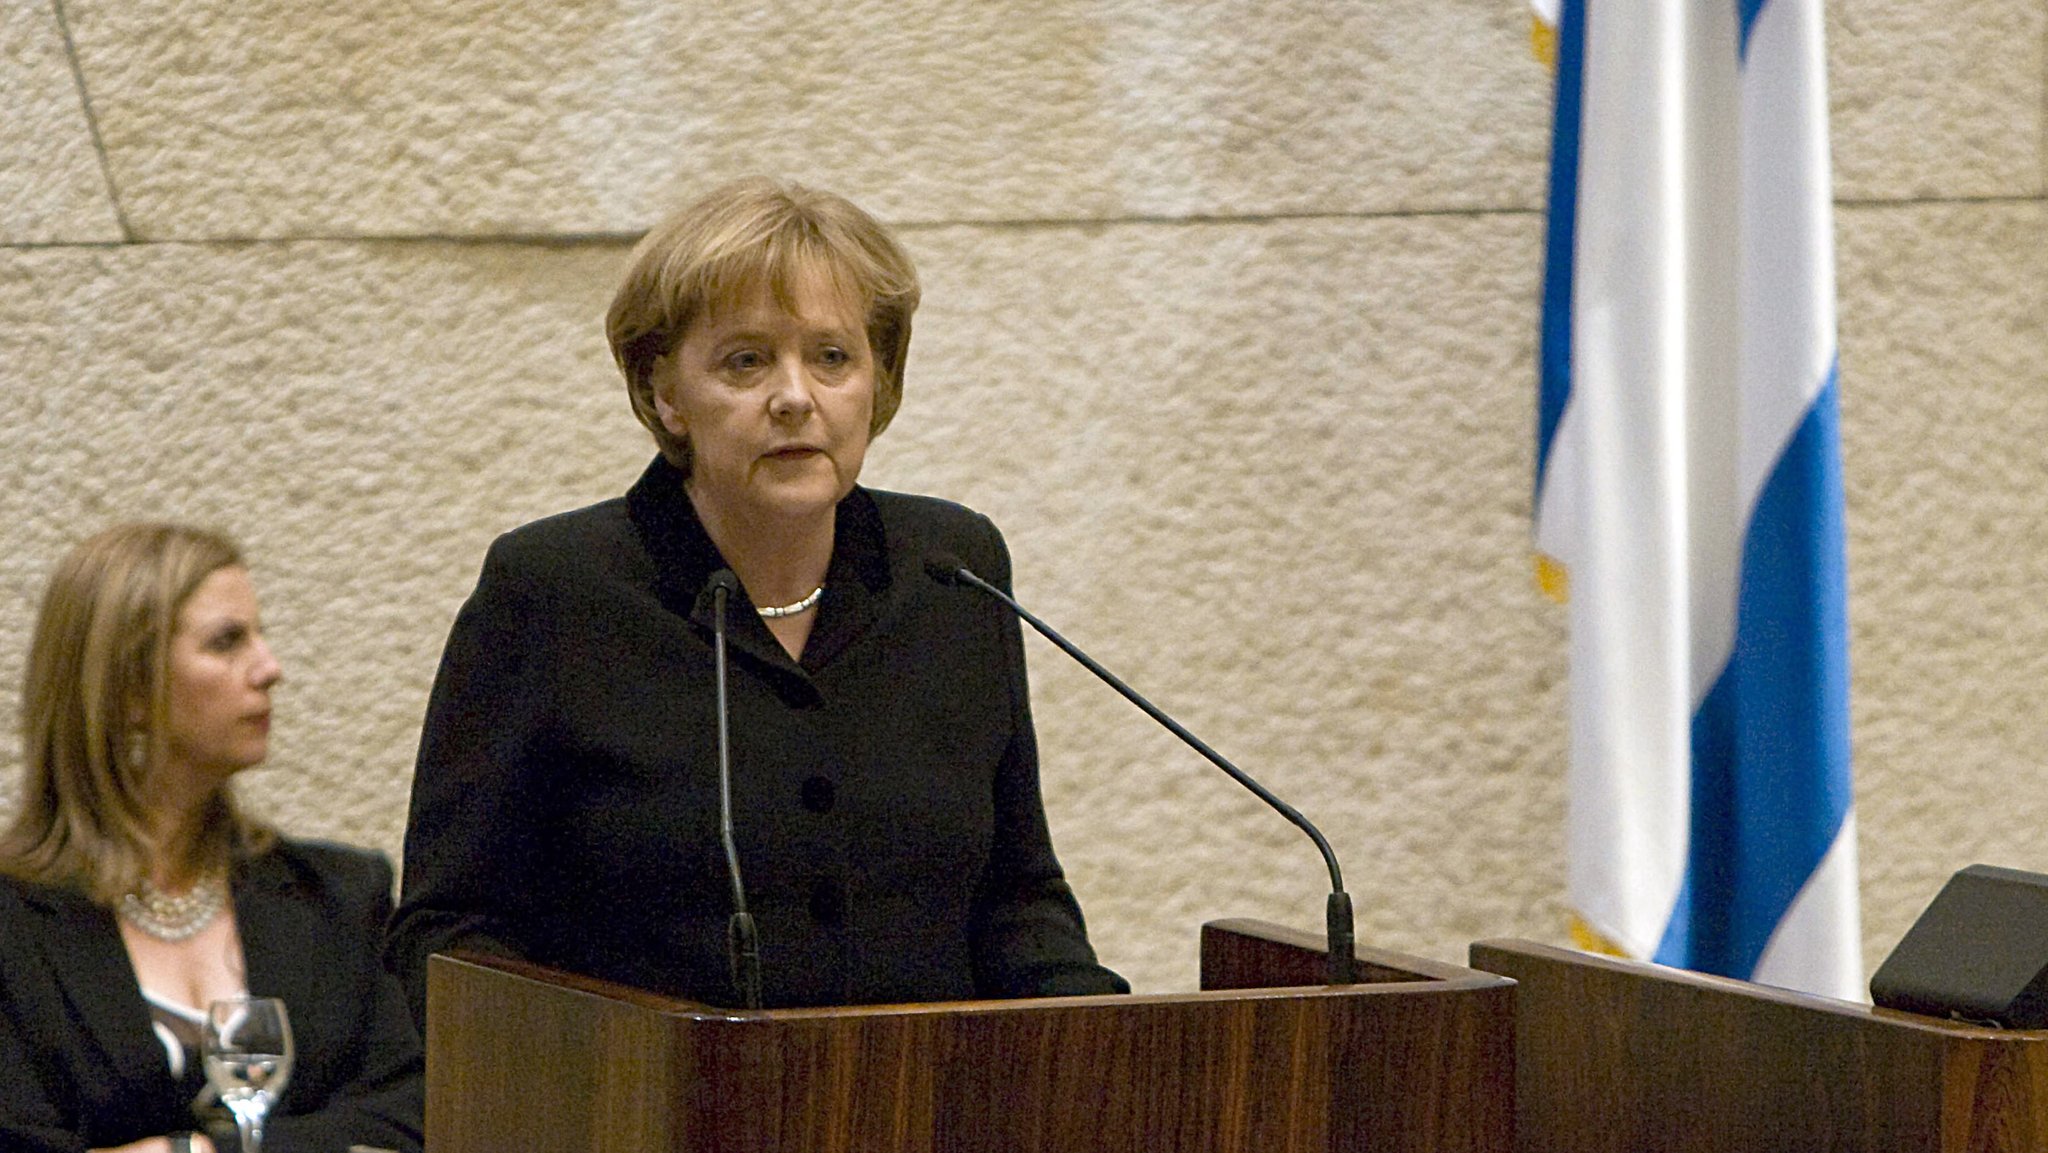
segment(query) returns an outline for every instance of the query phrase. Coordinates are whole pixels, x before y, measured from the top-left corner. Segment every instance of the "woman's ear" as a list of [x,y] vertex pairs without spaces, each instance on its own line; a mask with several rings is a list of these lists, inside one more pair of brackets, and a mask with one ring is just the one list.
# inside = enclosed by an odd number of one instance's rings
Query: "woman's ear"
[[681,414],[673,402],[674,392],[679,383],[679,372],[676,354],[672,353],[656,358],[649,371],[649,383],[657,415],[665,429],[678,439],[687,440],[687,428]]

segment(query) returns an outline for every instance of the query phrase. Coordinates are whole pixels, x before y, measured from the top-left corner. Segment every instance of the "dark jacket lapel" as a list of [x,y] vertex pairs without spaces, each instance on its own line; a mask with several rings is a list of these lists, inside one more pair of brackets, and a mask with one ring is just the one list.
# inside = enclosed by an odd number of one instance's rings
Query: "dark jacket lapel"
[[250,995],[284,1000],[297,1047],[302,1050],[328,1043],[347,1026],[336,1022],[336,995],[352,991],[345,958],[332,954],[326,944],[333,936],[333,926],[323,923],[324,902],[304,898],[296,890],[306,882],[280,852],[269,852],[245,861],[237,871],[233,887]]
[[23,903],[40,917],[26,929],[38,935],[37,945],[79,1031],[64,1043],[93,1053],[111,1067],[110,1078],[120,1083],[149,1087],[149,1102],[139,1102],[137,1112],[146,1115],[166,1107],[180,1108],[180,1091],[170,1076],[166,1056],[151,1027],[149,1013],[113,915],[74,891],[44,886],[24,886]]

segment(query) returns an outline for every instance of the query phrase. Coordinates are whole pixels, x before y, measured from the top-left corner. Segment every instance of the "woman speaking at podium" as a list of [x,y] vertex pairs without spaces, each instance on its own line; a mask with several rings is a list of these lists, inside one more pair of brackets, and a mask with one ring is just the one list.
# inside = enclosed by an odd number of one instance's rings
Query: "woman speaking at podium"
[[720,189],[663,222],[636,248],[606,325],[634,410],[660,453],[625,496],[526,525],[495,541],[448,640],[423,729],[390,956],[423,1020],[427,956],[459,948],[502,954],[717,1005],[746,1001],[727,943],[736,890],[721,836],[713,585],[731,577],[728,627],[732,824],[744,898],[758,927],[760,1000],[770,1007],[1118,992],[1128,986],[1097,962],[1045,828],[1019,626],[997,602],[931,578],[927,560],[945,554],[1006,587],[1010,560],[988,519],[944,500],[867,490],[857,484],[867,447],[896,414],[919,285],[911,262],[883,226],[840,196],[754,179]]

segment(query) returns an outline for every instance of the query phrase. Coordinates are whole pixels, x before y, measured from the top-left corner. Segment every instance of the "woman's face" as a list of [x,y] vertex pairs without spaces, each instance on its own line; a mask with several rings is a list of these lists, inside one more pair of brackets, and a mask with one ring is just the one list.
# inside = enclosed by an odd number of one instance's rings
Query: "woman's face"
[[171,765],[223,781],[238,770],[260,763],[266,755],[270,721],[270,689],[281,679],[281,669],[262,635],[257,600],[246,568],[230,565],[208,575],[181,606],[170,646],[167,751]]
[[675,352],[656,364],[656,409],[669,432],[689,442],[694,462],[686,487],[702,515],[728,524],[796,519],[828,512],[852,489],[864,462],[875,395],[875,367],[861,308],[837,294],[823,276],[803,277],[792,294],[794,308],[786,311],[763,285],[731,307],[707,313],[691,325]]

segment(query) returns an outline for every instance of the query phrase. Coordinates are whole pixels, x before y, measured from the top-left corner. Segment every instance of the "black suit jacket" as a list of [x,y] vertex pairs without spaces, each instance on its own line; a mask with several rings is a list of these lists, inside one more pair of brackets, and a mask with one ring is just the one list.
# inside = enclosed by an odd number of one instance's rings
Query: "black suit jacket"
[[[985,517],[941,500],[857,489],[841,503],[823,602],[800,663],[790,659],[741,595],[729,611],[735,825],[748,902],[758,922],[767,1004],[806,1005],[1110,992],[1128,987],[1096,962],[1045,828],[1019,627],[1009,612],[974,590],[938,586],[922,567],[933,550],[950,551],[993,582],[1008,584],[1010,562],[999,534]],[[425,722],[406,842],[405,885],[391,941],[392,963],[421,1014],[428,954],[461,947],[501,952],[673,995],[733,1005],[726,941],[732,897],[718,830],[715,690],[706,577],[725,564],[695,516],[677,471],[658,458],[625,497],[528,525],[496,540],[451,633]]]
[[[420,1043],[397,986],[379,957],[383,923],[390,908],[391,867],[380,854],[311,842],[282,841],[271,851],[238,864],[231,881],[251,995],[283,998],[293,1025],[296,1067],[266,1129],[265,1149],[274,1153],[344,1153],[351,1143],[416,1152],[422,1144],[423,1087]],[[193,1128],[189,1094],[173,1081],[113,915],[75,891],[0,878],[0,1148],[12,1153],[85,1150]]]

